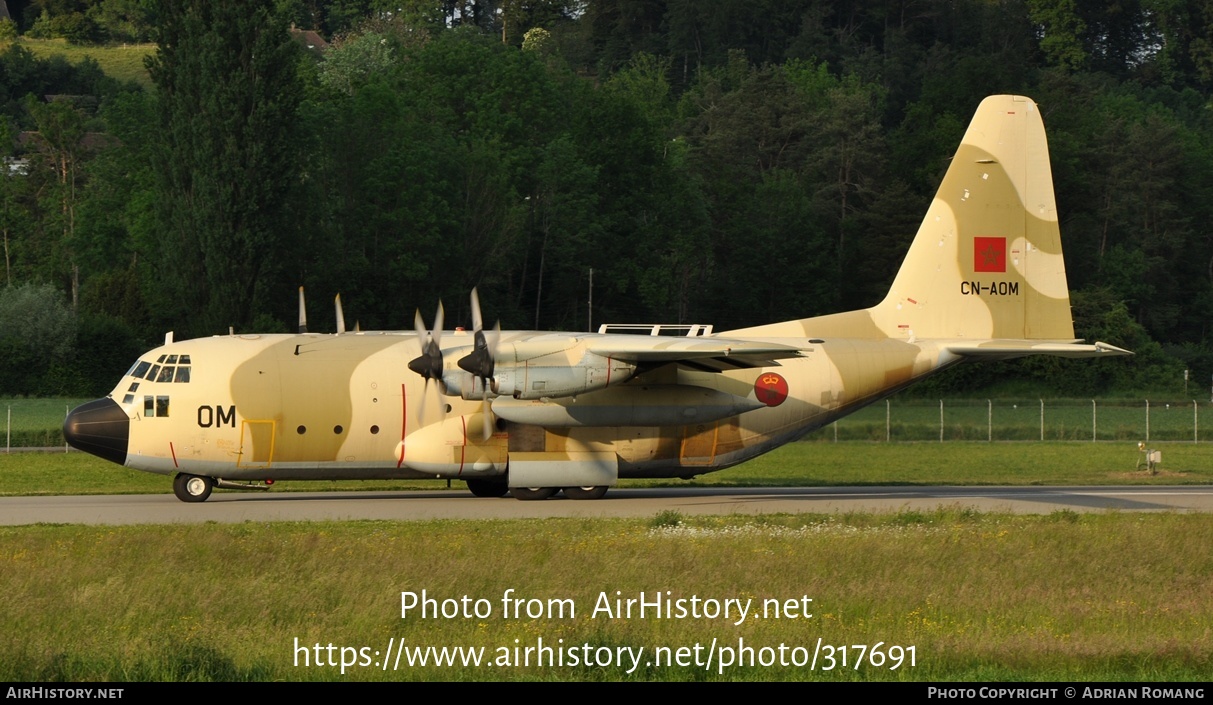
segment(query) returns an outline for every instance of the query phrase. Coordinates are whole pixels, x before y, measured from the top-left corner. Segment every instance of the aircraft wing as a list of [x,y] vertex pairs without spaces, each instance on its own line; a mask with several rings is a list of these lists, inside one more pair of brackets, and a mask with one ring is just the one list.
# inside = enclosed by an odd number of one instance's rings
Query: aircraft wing
[[1029,355],[1044,354],[1070,358],[1081,358],[1132,355],[1132,352],[1103,342],[1085,344],[1071,342],[1016,340],[990,340],[982,342],[948,344],[945,348],[952,353],[966,357],[991,360],[1012,358]]
[[637,363],[682,363],[713,371],[774,366],[778,365],[777,360],[802,356],[801,350],[796,347],[770,343],[711,337],[697,338],[607,334],[592,339],[588,345],[589,351],[601,356]]

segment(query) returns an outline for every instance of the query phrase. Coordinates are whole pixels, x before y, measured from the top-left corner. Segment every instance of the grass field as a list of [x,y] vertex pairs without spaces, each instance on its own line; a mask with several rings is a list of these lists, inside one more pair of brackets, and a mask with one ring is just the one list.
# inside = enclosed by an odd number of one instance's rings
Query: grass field
[[[0,679],[17,681],[158,680],[762,680],[1205,681],[1213,670],[1213,555],[1213,516],[1188,514],[1111,514],[1015,516],[946,510],[888,515],[725,517],[684,518],[670,512],[644,520],[590,520],[291,523],[133,527],[38,526],[0,529],[0,561],[5,607],[0,614]],[[469,647],[492,665],[408,666],[408,654],[385,670],[382,655],[402,642],[410,648]],[[616,612],[616,601],[637,598],[683,600],[685,619]],[[746,619],[711,612],[728,599],[752,600]],[[417,606],[402,616],[403,593],[422,594],[435,602],[428,617]],[[535,665],[540,645],[561,649],[562,664]],[[511,588],[521,616],[506,615],[502,599]]]
[[[1175,513],[1008,515],[941,507],[935,511],[872,514],[685,517],[667,510],[647,520],[580,520],[264,523],[121,527],[35,526],[0,528],[0,679],[22,681],[508,680],[1203,681],[1213,667],[1213,556],[1213,515]],[[697,481],[706,484],[1069,484],[1208,483],[1213,480],[1213,444],[1164,443],[1161,473],[1137,472],[1135,442],[951,443],[802,442]],[[0,494],[171,492],[169,478],[132,471],[80,453],[0,454]],[[665,618],[617,615],[614,600],[640,599],[640,593],[707,607],[705,600],[752,600],[749,616]],[[277,483],[276,490],[436,487],[432,482]],[[423,593],[451,617],[402,615],[402,593]],[[505,617],[501,600],[508,590],[537,616]],[[558,648],[562,662],[536,664],[539,647]],[[462,616],[462,597],[483,616]],[[445,654],[457,662],[439,667],[430,660]]]
[[[15,42],[40,58],[45,58],[55,55],[62,55],[71,63],[76,64],[88,57],[96,60],[104,73],[121,81],[134,82],[147,88],[151,87],[151,81],[143,62],[145,57],[155,52],[155,44],[132,44],[105,46],[80,46],[67,43],[65,39],[34,39],[22,37]],[[0,42],[0,50],[6,49],[12,42]]]
[[[956,442],[950,443],[796,442],[734,468],[704,475],[694,480],[622,480],[620,486],[732,485],[737,486],[911,485],[1052,485],[1213,484],[1213,444],[1173,443],[1155,445],[1162,451],[1163,461],[1156,475],[1136,469],[1140,455],[1134,442],[1075,443],[1071,442],[1023,443]],[[64,453],[0,453],[0,495],[169,493],[172,487],[168,477],[131,470],[80,452]],[[331,481],[275,483],[273,491],[294,491],[434,489],[445,485],[440,481]]]

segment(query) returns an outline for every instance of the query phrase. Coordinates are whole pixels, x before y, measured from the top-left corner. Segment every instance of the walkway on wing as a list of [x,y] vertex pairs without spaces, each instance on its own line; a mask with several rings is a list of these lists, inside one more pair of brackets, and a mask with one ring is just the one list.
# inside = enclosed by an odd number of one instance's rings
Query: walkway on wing
[[48,523],[113,525],[264,521],[481,519],[514,519],[560,517],[651,517],[668,509],[687,514],[737,514],[927,511],[943,507],[1032,514],[1052,513],[1059,510],[1138,512],[1178,511],[1213,512],[1213,486],[987,487],[900,487],[750,488],[674,488],[612,489],[605,499],[593,501],[555,499],[525,503],[508,497],[497,499],[473,498],[465,490],[402,492],[250,493],[217,491],[206,504],[184,504],[169,493],[160,495],[0,497],[0,526]]

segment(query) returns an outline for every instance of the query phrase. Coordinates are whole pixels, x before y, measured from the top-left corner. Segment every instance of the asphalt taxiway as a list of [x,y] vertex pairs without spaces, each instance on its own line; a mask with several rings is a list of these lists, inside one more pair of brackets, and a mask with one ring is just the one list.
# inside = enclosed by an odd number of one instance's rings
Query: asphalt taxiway
[[601,500],[579,501],[558,497],[541,501],[520,501],[510,498],[475,498],[464,490],[397,492],[284,492],[253,493],[216,491],[206,503],[184,504],[171,495],[24,496],[0,498],[0,525],[57,524],[99,524],[104,525],[266,521],[490,519],[566,517],[648,517],[669,509],[688,515],[715,514],[829,513],[859,511],[887,512],[955,508],[1017,513],[1051,513],[1056,511],[1183,512],[1213,512],[1213,486],[969,487],[887,487],[745,488],[615,488]]

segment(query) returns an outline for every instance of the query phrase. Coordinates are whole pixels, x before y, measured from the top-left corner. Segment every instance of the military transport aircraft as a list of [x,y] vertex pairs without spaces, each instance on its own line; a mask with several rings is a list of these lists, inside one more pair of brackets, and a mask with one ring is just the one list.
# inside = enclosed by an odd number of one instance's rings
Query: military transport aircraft
[[782,445],[930,375],[962,362],[1039,355],[1094,357],[1130,354],[1107,343],[1081,344],[1074,336],[1046,138],[1038,107],[1027,97],[1000,95],[982,101],[884,301],[871,308],[713,334],[709,326],[603,326],[597,333],[484,330],[473,291],[473,331],[443,331],[441,308],[429,332],[419,318],[415,332],[346,332],[340,321],[337,334],[238,334],[166,343],[140,357],[109,396],[72,410],[63,428],[70,445],[127,467],[173,476],[175,494],[185,502],[204,502],[214,487],[262,489],[276,480],[418,478],[461,479],[476,496],[599,498],[620,478],[689,477],[735,465]]

